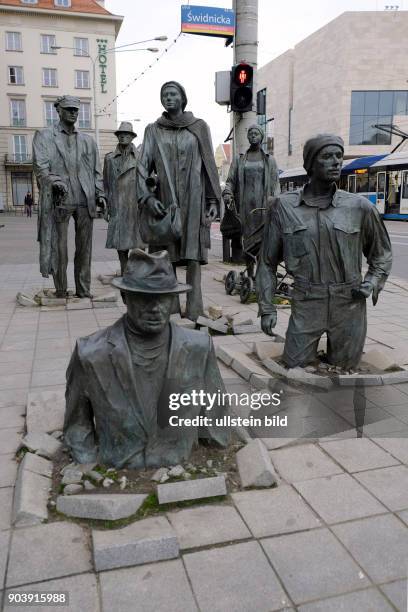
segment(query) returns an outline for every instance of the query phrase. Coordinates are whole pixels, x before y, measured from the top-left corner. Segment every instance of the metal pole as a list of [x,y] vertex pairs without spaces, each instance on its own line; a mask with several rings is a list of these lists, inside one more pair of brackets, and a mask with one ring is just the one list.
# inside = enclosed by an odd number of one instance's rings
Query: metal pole
[[93,59],[91,56],[90,58],[92,62],[93,70],[93,82],[94,114],[95,137],[95,139],[98,151],[99,151],[99,130],[97,106],[96,95],[96,59],[98,58]]
[[237,155],[245,152],[248,148],[247,131],[250,125],[256,122],[257,64],[258,34],[258,0],[235,0],[236,18],[236,30],[234,44],[234,64],[242,62],[248,63],[254,67],[254,82],[253,89],[254,93],[253,104],[253,110],[245,113],[234,113],[234,123],[235,127],[234,150]]

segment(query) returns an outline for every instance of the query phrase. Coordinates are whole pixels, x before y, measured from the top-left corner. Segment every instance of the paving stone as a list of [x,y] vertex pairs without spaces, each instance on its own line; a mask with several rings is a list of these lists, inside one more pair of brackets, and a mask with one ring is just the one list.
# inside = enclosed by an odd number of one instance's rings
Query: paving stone
[[26,307],[38,307],[39,305],[32,297],[32,296],[25,294],[21,292],[18,292],[16,296],[17,303],[21,306]]
[[46,458],[52,458],[55,453],[61,448],[62,444],[57,440],[51,436],[45,433],[39,432],[32,432],[34,433],[29,433],[22,439],[21,443],[21,447],[27,447],[30,451],[35,452],[42,456]]
[[21,428],[13,428],[9,429],[0,429],[0,456],[4,454],[8,454],[12,453],[15,454],[19,447],[21,442]]
[[118,298],[117,292],[113,291],[108,293],[99,295],[92,298],[92,302],[94,303],[105,302],[117,302]]
[[403,463],[408,464],[408,437],[400,436],[402,437],[393,437],[375,438],[375,442],[391,454],[397,459]]
[[13,513],[13,524],[18,527],[22,527],[39,524],[48,518],[47,506],[49,495],[49,491],[52,483],[50,478],[38,474],[26,469],[23,461],[19,466],[15,490]]
[[6,487],[1,489],[0,490],[0,531],[6,530],[10,529],[11,523],[12,506],[13,498],[13,487]]
[[370,365],[379,370],[386,370],[392,368],[399,367],[395,360],[388,354],[376,348],[372,348],[363,354],[362,361],[367,364]]
[[287,369],[278,363],[273,359],[263,359],[262,363],[266,369],[274,373],[284,377],[287,378]]
[[396,459],[375,444],[369,438],[355,438],[353,439],[334,441],[320,444],[321,447],[340,464],[343,468],[352,473],[367,470],[395,465],[399,463]]
[[372,588],[331,598],[308,604],[303,605],[298,608],[298,612],[392,612],[393,609],[382,595],[376,589]]
[[259,323],[254,323],[256,324],[246,324],[234,325],[232,326],[233,334],[236,335],[250,334],[257,333],[262,333],[262,331],[261,327]]
[[145,519],[134,523],[121,529],[112,531],[104,531],[92,530],[93,552],[96,571],[111,569],[133,565],[139,565],[156,561],[171,559],[179,555],[179,547],[176,534],[166,518],[160,516]]
[[374,498],[348,474],[340,474],[296,483],[295,486],[301,494],[312,507],[315,511],[325,522],[330,524],[364,517],[387,512],[387,509]]
[[15,458],[13,454],[7,455],[1,455],[0,460],[0,488],[14,486],[15,481],[17,473],[17,464]]
[[405,523],[408,527],[408,510],[404,510],[406,511],[398,512],[397,514]]
[[116,308],[117,308],[117,302],[109,301],[94,301],[93,299],[92,304],[94,309]]
[[101,520],[116,520],[128,517],[136,513],[148,495],[138,494],[98,494],[89,495],[58,496],[56,508],[60,512],[69,516]]
[[336,595],[369,586],[369,580],[332,534],[326,529],[320,529],[262,540],[263,547],[293,601],[298,605],[312,600]]
[[266,448],[259,439],[254,439],[236,453],[236,459],[241,482],[243,488],[250,487],[270,487],[277,482],[277,477],[272,465],[270,457]]
[[170,512],[167,516],[177,535],[181,550],[244,539],[251,538],[251,534],[235,509],[231,506],[224,505],[220,506],[216,505],[207,505]]
[[24,416],[25,412],[24,408],[20,407],[15,407],[12,406],[4,408],[0,408],[0,429],[18,428],[22,431],[25,423]]
[[408,600],[407,602],[407,580],[401,580],[382,585],[381,589],[387,596],[398,610],[401,612],[405,612],[407,609]]
[[322,523],[308,507],[301,497],[291,486],[282,485],[277,488],[265,491],[250,491],[233,493],[232,498],[234,503],[251,531],[256,538],[320,527]]
[[399,387],[391,386],[384,386],[382,387],[375,387],[364,389],[363,394],[369,401],[382,408],[387,409],[388,406],[395,405],[407,405],[407,396]]
[[[6,569],[9,542],[11,533],[10,531],[4,531],[0,533],[0,587],[2,588],[4,580]],[[0,601],[1,603],[1,596]],[[0,591],[1,594],[1,588]]]
[[206,327],[223,334],[227,334],[228,330],[228,325],[222,319],[215,321],[206,317],[200,316],[197,320],[197,324],[202,327],[202,326]]
[[[98,588],[95,575],[88,573],[65,578],[47,581],[33,584],[15,589],[6,590],[6,599],[8,593],[16,592],[20,593],[31,592],[69,592],[69,606],[56,605],[56,610],[69,610],[69,612],[100,612],[98,592]],[[24,612],[50,612],[50,605],[43,606],[39,605],[31,606],[26,604],[24,607]],[[14,605],[5,605],[4,612],[14,612],[18,606]]]
[[284,344],[272,341],[261,341],[253,344],[252,351],[262,361],[265,359],[274,359],[282,355],[284,346]]
[[13,533],[9,562],[6,587],[10,587],[57,578],[78,573],[92,571],[91,556],[86,533],[82,528],[74,524],[60,521],[55,523],[44,524],[17,530]]
[[208,312],[211,319],[216,320],[222,317],[223,315],[223,310],[222,306],[210,305],[208,308]]
[[92,309],[92,301],[88,298],[72,298],[67,301],[66,309],[69,311],[74,310],[81,310]]
[[141,611],[146,612],[159,612],[163,610],[170,612],[198,612],[190,586],[181,560],[176,559],[159,563],[100,573],[100,582],[103,610],[119,612]]
[[214,549],[185,554],[184,561],[201,612],[224,612],[228,610],[236,612],[247,612],[251,611],[264,612],[270,612],[281,609],[289,604],[287,597],[281,587],[274,571],[269,564],[257,542],[246,542]]
[[289,482],[293,482],[332,475],[344,471],[329,458],[317,447],[311,444],[305,445],[298,445],[270,452],[271,459],[274,466],[282,477]]
[[74,495],[82,492],[83,490],[83,485],[78,483],[73,483],[65,486],[64,489],[63,494],[66,496],[70,495]]
[[332,527],[333,531],[374,582],[383,582],[406,577],[408,560],[408,529],[394,516],[390,514],[385,516],[372,517]]
[[402,510],[408,508],[408,467],[402,466],[391,467],[359,473],[354,476],[374,495],[386,506],[392,511]]
[[[16,406],[22,407],[26,407],[27,395],[27,389],[23,388],[22,389],[8,390],[3,390],[0,394],[0,408]],[[30,370],[31,366],[32,359],[31,358],[27,360],[26,356],[25,361],[27,364],[27,369]],[[7,363],[12,363],[13,359],[6,360]],[[18,357],[18,363],[21,359],[25,359],[22,357]],[[1,362],[1,350],[0,352],[0,364]],[[7,352],[5,355],[9,355]]]
[[221,476],[185,481],[162,484],[157,485],[157,491],[159,504],[171,503],[180,501],[205,498],[217,496],[222,496],[227,494],[225,476]]
[[83,474],[82,470],[72,468],[65,471],[64,472],[63,477],[61,481],[61,484],[65,485],[74,484],[80,484],[82,480]]

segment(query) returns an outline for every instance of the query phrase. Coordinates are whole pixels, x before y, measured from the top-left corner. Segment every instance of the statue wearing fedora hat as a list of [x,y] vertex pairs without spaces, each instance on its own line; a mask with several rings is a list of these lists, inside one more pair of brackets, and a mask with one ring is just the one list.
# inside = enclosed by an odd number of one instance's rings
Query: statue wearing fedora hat
[[90,297],[92,242],[93,220],[97,215],[97,205],[104,209],[106,204],[98,151],[95,141],[87,134],[76,130],[75,126],[80,108],[80,99],[73,96],[65,95],[57,99],[54,105],[60,117],[59,125],[36,131],[33,141],[33,165],[40,192],[38,238],[40,245],[40,270],[43,276],[53,275],[57,297],[67,297],[67,276],[68,254],[67,239],[69,222],[72,215],[75,222],[75,250],[74,269],[76,292],[77,297]]
[[118,140],[118,145],[114,151],[107,154],[104,161],[104,186],[107,199],[107,213],[108,227],[106,248],[118,250],[122,276],[127,263],[129,250],[142,245],[138,228],[138,210],[136,192],[136,172],[138,153],[132,141],[136,136],[131,122],[122,122],[115,134]]
[[200,438],[210,438],[224,447],[229,442],[227,429],[210,425],[199,427],[173,427],[168,417],[193,418],[208,414],[215,420],[226,414],[226,406],[216,402],[209,412],[204,404],[190,403],[173,412],[170,401],[171,397],[202,390],[208,393],[225,392],[210,336],[202,332],[186,329],[169,322],[171,308],[174,295],[190,291],[191,287],[177,282],[167,251],[150,254],[137,248],[131,253],[123,277],[112,281],[125,295],[127,313],[113,325],[87,337],[78,340],[67,371],[66,406],[64,429],[64,439],[75,461],[82,463],[97,461],[118,468],[142,468],[176,464],[188,458],[194,443]]

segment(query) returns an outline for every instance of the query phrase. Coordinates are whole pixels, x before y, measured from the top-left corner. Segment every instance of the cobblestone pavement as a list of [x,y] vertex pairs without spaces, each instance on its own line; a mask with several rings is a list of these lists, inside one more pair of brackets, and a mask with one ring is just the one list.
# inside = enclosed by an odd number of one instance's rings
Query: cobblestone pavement
[[[13,529],[11,524],[13,495],[16,473],[15,455],[24,429],[27,393],[31,390],[62,389],[68,358],[77,338],[114,322],[125,308],[120,305],[107,309],[71,311],[21,308],[15,304],[15,293],[42,287],[36,260],[33,264],[0,265],[0,603],[0,610],[21,609],[7,604],[7,593],[31,590],[70,591],[69,610],[73,612],[149,611],[258,612],[288,609],[303,611],[406,611],[408,539],[408,383],[357,390],[366,399],[364,437],[356,439],[350,398],[339,401],[338,391],[316,395],[286,388],[287,400],[282,409],[289,415],[302,414],[315,424],[328,415],[342,423],[340,435],[316,438],[310,436],[300,440],[263,436],[280,480],[277,489],[240,491],[221,503],[173,511],[166,515],[178,536],[181,551],[178,559],[95,573],[88,531],[69,521]],[[392,278],[375,309],[370,306],[367,346],[381,346],[385,351],[407,351],[408,327],[408,283]],[[237,296],[226,296],[221,279],[229,268],[213,260],[204,270],[203,282],[206,305],[219,304],[229,313],[240,312],[256,319],[256,304],[241,305]],[[253,342],[265,338],[261,333],[214,337],[215,346],[227,344],[239,351],[249,351]],[[229,391],[249,392],[248,383],[221,363],[221,369]],[[97,292],[107,291],[96,280],[97,274],[117,270],[116,262],[96,262],[93,267],[94,286]],[[280,310],[277,331],[284,336],[289,314],[288,310]],[[38,612],[47,608],[26,606],[22,609]]]

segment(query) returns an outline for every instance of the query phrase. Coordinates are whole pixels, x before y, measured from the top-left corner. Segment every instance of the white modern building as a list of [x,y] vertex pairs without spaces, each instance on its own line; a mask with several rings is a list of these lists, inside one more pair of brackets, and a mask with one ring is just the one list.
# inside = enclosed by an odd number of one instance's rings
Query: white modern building
[[[0,0],[0,81],[2,85],[0,89],[0,209],[17,209],[23,207],[24,197],[28,190],[36,193],[35,181],[33,177],[31,152],[33,136],[36,130],[51,125],[59,119],[53,104],[58,97],[64,94],[76,95],[81,101],[78,128],[98,137],[101,157],[115,145],[116,139],[113,133],[117,126],[115,102],[105,114],[100,110],[116,96],[115,53],[109,52],[114,46],[123,18],[110,13],[105,9],[103,0]],[[94,133],[97,119],[97,134]]]
[[[267,130],[279,167],[284,170],[302,166],[302,150],[304,142],[313,134],[329,131],[341,135],[345,142],[345,154],[348,158],[389,153],[402,139],[387,132],[387,127],[393,124],[408,132],[408,75],[407,68],[408,46],[408,11],[388,11],[346,12],[280,56],[260,68],[258,74],[258,88],[266,98],[266,113],[261,119],[267,124]],[[385,126],[385,131],[376,126]]]

